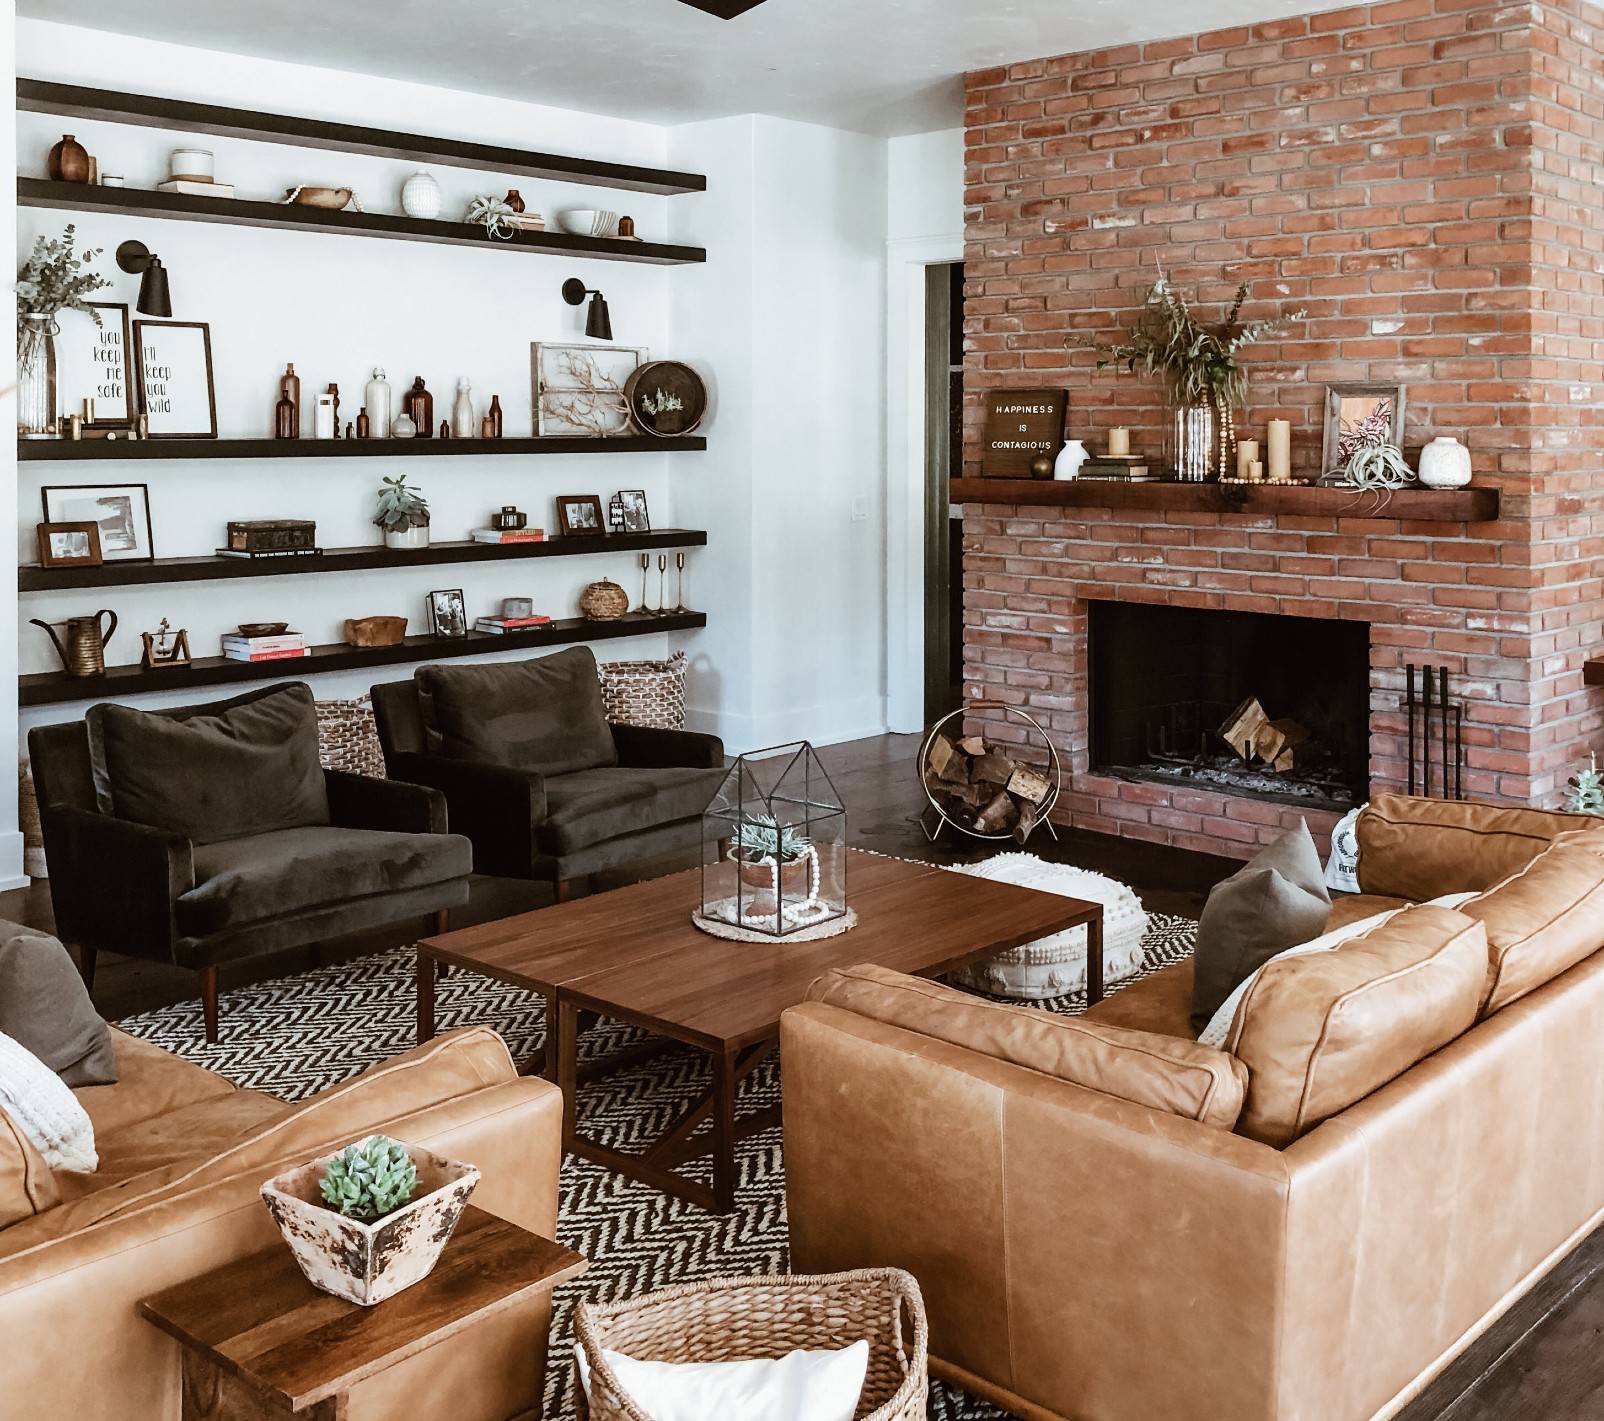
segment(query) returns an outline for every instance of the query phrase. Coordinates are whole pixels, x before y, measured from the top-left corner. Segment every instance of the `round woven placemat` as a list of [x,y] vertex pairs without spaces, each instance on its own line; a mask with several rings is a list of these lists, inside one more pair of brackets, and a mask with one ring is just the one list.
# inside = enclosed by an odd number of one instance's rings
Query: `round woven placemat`
[[694,926],[710,935],[727,940],[752,943],[787,943],[815,941],[839,935],[857,926],[857,914],[849,906],[843,916],[777,936],[771,933],[738,927],[721,920],[706,917],[699,911],[693,911],[691,918]]

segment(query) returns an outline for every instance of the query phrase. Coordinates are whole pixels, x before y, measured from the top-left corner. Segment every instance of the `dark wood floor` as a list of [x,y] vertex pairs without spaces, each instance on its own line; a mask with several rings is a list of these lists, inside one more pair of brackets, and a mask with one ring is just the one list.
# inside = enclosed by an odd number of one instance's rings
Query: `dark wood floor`
[[[1402,1421],[1604,1421],[1604,1229],[1588,1239],[1397,1418]],[[860,848],[936,862],[972,861],[996,849],[970,841],[927,842],[917,820],[924,801],[912,770],[917,737],[883,736],[828,748],[820,753],[847,808],[849,840]],[[1211,886],[1238,865],[1229,860],[1061,829],[1057,843],[1041,832],[1030,842],[1030,852],[1114,875],[1134,887],[1150,910],[1196,917]],[[112,1019],[191,997],[196,993],[193,974],[131,959],[105,957],[99,966],[95,997],[102,1012]],[[405,929],[262,959],[224,973],[223,990],[392,946],[411,937]],[[475,879],[470,904],[452,917],[456,927],[548,904],[549,890],[526,884],[485,878]],[[53,926],[47,885],[0,894],[0,917],[48,929]],[[646,878],[684,865],[671,860],[641,865],[633,876]],[[628,880],[618,877],[594,882],[588,891],[599,892]]]

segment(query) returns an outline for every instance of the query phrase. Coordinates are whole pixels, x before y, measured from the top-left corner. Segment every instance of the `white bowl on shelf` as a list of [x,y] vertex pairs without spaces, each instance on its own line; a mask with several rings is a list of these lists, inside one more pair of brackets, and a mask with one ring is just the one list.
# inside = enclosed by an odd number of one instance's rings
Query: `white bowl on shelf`
[[563,230],[569,234],[587,237],[608,238],[617,236],[618,213],[596,209],[570,209],[558,213],[558,221]]

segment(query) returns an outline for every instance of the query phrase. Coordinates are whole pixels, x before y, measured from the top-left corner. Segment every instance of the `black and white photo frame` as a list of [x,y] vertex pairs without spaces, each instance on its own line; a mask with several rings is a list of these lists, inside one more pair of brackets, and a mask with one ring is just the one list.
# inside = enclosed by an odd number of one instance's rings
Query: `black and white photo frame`
[[48,524],[73,523],[94,523],[98,528],[102,561],[153,561],[154,551],[148,486],[142,483],[78,486],[44,486],[41,491],[44,522]]
[[428,594],[429,621],[433,635],[446,639],[462,639],[467,637],[469,628],[466,615],[463,589],[445,589],[433,591]]

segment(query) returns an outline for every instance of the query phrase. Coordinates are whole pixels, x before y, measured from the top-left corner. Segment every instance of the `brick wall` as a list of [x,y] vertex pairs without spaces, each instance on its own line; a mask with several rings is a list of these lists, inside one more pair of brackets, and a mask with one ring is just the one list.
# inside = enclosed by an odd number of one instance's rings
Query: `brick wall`
[[1447,665],[1466,711],[1467,791],[1479,797],[1550,805],[1604,724],[1599,696],[1582,687],[1581,662],[1598,647],[1604,610],[1599,363],[1604,354],[1604,244],[1599,179],[1604,113],[1598,11],[1587,6],[1400,1],[1013,65],[968,78],[966,472],[977,472],[982,390],[1047,382],[1070,387],[1070,433],[1098,444],[1108,426],[1128,424],[1138,447],[1158,452],[1163,400],[1149,381],[1095,373],[1092,355],[1067,344],[1077,334],[1110,337],[1127,325],[1158,266],[1205,301],[1227,301],[1239,280],[1250,284],[1249,317],[1305,306],[1309,318],[1277,345],[1255,348],[1244,435],[1258,438],[1271,415],[1293,420],[1295,470],[1312,474],[1319,461],[1324,384],[1336,380],[1398,381],[1408,385],[1406,447],[1452,433],[1470,446],[1478,479],[1501,486],[1504,510],[1495,524],[966,506],[966,693],[1033,707],[1066,753],[1073,774],[1066,816],[1081,824],[1192,845],[1251,844],[1276,833],[1287,812],[1252,801],[1117,783],[1086,773],[1085,600],[1105,596],[1367,620],[1372,626],[1372,771],[1376,788],[1402,785],[1401,668],[1408,661]]

